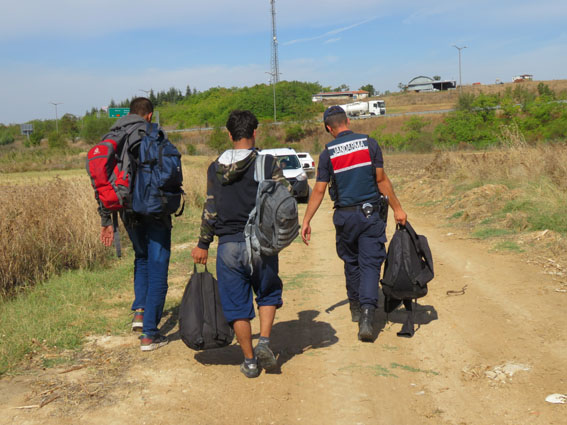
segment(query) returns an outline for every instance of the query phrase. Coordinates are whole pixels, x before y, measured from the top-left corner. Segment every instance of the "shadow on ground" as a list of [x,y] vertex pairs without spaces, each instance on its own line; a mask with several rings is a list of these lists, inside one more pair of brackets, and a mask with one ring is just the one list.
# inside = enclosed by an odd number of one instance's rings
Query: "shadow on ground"
[[[270,346],[277,358],[279,368],[294,357],[309,350],[327,347],[338,342],[335,329],[327,322],[314,320],[320,313],[315,310],[306,310],[298,313],[298,319],[275,323],[272,329],[270,341]],[[235,344],[224,348],[195,353],[195,359],[199,362],[206,365],[238,365],[244,360],[239,345]],[[259,338],[258,333],[252,338]]]
[[[377,339],[380,333],[386,326],[388,322],[402,324],[403,332],[401,329],[399,336],[411,337],[414,333],[407,330],[412,328],[416,331],[423,325],[429,324],[431,322],[438,319],[438,314],[434,307],[429,305],[421,305],[413,303],[406,304],[415,311],[412,319],[411,312],[406,309],[405,303],[393,308],[395,309],[389,313],[386,313],[384,305],[384,296],[379,297],[379,304],[374,317],[373,326],[373,342]],[[327,308],[325,311],[328,314],[337,308],[350,305],[348,299],[344,299]],[[416,329],[413,325],[418,325]]]

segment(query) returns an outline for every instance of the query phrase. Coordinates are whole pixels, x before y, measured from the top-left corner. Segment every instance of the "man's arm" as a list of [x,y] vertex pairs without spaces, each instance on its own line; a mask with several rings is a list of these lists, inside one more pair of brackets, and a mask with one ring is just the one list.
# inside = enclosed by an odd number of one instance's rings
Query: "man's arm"
[[207,182],[207,196],[203,211],[198,244],[192,251],[191,254],[195,263],[202,264],[206,264],[208,257],[208,249],[210,244],[214,238],[214,233],[217,216],[214,194],[214,182],[215,174],[213,165],[211,165],[207,173],[208,177]]
[[324,197],[326,189],[328,182],[316,182],[314,186],[307,206],[305,215],[303,221],[301,232],[303,242],[307,245],[309,244],[311,234],[310,221],[317,211]]
[[388,197],[390,207],[393,209],[395,221],[401,225],[405,225],[407,219],[407,215],[402,208],[401,204],[395,194],[392,183],[386,174],[383,168],[376,168],[376,180],[379,190],[381,194]]

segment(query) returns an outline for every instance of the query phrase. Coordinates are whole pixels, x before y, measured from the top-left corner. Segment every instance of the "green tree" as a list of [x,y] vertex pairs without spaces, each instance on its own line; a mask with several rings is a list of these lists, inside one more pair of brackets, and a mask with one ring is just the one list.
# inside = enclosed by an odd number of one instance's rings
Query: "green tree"
[[81,138],[91,144],[98,143],[101,139],[109,130],[115,120],[114,120],[106,116],[104,116],[97,118],[95,114],[94,116],[83,117],[83,127],[80,133]]
[[360,90],[368,91],[369,92],[369,96],[374,96],[376,93],[375,89],[372,84],[367,84],[361,87],[360,86]]
[[343,92],[348,91],[350,90],[349,86],[345,84],[341,84],[341,85],[333,89],[332,90],[332,91],[339,92]]

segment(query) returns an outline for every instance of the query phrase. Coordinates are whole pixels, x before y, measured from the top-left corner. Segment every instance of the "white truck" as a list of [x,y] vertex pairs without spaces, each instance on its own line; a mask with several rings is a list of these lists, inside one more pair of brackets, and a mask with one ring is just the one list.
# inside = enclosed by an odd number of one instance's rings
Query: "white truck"
[[370,101],[360,101],[342,105],[338,105],[343,108],[348,116],[370,116],[385,115],[386,111],[385,102],[382,100],[372,100]]

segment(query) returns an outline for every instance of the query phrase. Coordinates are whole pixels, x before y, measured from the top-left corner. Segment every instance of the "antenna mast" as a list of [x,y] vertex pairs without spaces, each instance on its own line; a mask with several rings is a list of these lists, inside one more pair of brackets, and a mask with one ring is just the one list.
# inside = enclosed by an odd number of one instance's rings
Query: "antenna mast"
[[279,82],[279,74],[278,51],[278,44],[276,30],[276,17],[275,0],[271,0],[272,20],[272,48],[271,61],[272,73],[271,71],[272,78],[272,82],[275,84]]

